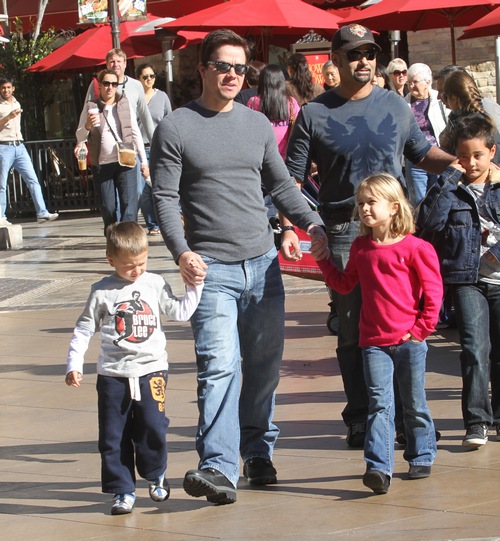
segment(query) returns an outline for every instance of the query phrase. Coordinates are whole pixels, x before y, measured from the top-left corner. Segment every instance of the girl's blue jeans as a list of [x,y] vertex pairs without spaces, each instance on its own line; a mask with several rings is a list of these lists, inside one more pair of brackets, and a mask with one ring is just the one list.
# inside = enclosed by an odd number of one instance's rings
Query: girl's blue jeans
[[393,379],[395,374],[398,384],[402,402],[407,442],[403,457],[411,465],[431,466],[436,456],[436,444],[434,424],[426,402],[425,379],[427,345],[425,341],[421,342],[409,341],[398,345],[382,347],[373,346],[363,347],[363,362],[365,378],[369,396],[369,410],[364,452],[367,470],[377,470],[391,477],[394,467],[394,437],[395,433],[394,416],[394,390]]

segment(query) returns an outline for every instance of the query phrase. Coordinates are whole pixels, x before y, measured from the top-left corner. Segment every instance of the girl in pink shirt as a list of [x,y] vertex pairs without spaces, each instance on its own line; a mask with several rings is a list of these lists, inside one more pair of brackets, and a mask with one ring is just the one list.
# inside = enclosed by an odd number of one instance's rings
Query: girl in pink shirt
[[250,108],[264,113],[270,121],[274,130],[281,156],[286,159],[286,148],[293,123],[300,111],[300,107],[295,98],[289,95],[284,74],[281,68],[276,65],[271,64],[262,69],[259,79],[258,95],[250,98],[247,104]]
[[437,324],[443,291],[438,259],[432,245],[412,235],[415,229],[412,210],[397,179],[387,174],[378,174],[363,180],[357,191],[357,212],[360,222],[360,236],[353,242],[348,263],[344,271],[339,271],[329,258],[318,261],[328,286],[343,294],[350,292],[359,281],[363,300],[360,322],[360,343],[363,353],[363,367],[369,395],[369,411],[364,451],[367,469],[362,482],[377,494],[386,494],[389,488],[394,467],[394,394],[393,377],[396,376],[401,395],[407,442],[403,457],[409,462],[409,479],[429,477],[436,452],[435,427],[426,403],[425,384],[425,372],[427,345],[425,340]]

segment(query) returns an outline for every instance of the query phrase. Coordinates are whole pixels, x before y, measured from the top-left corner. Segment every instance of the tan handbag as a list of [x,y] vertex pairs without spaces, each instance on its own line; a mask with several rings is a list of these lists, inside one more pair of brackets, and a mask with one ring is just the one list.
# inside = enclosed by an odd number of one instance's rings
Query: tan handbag
[[118,157],[118,163],[122,166],[132,168],[136,166],[137,162],[137,154],[132,144],[119,141],[107,119],[107,115],[103,114],[104,117],[112,134],[115,139],[117,147]]
[[133,147],[133,145],[117,141],[118,159],[119,165],[132,168],[136,166],[137,162],[137,154]]

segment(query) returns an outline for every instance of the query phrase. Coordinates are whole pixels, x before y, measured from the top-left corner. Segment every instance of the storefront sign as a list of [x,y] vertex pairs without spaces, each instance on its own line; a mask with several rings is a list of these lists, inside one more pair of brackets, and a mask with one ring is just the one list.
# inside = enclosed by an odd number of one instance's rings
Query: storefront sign
[[311,72],[314,82],[322,86],[323,86],[324,82],[324,77],[322,72],[322,68],[325,62],[331,59],[329,53],[314,53],[308,54],[304,53],[309,65],[309,69]]
[[[108,0],[78,0],[79,24],[102,23],[109,21],[110,11],[108,4]],[[113,1],[117,2],[117,10],[121,21],[137,20],[142,19],[146,19],[147,10],[146,5],[146,0],[109,0],[109,3]]]

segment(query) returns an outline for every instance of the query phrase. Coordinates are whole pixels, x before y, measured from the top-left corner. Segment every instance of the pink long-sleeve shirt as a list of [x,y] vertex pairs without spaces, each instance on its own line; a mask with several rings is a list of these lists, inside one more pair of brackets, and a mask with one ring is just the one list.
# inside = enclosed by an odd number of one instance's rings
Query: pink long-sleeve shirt
[[[362,305],[360,321],[360,346],[389,346],[401,343],[404,335],[411,333],[417,340],[424,340],[434,329],[437,322],[442,301],[443,289],[438,258],[433,246],[427,242],[412,235],[408,235],[400,241],[393,244],[384,245],[375,243],[370,237],[358,237],[352,244],[348,263],[344,271],[339,271],[331,260],[317,261],[328,286],[342,294],[349,293],[359,281],[362,294]],[[423,295],[424,300],[421,307],[420,300]]]

